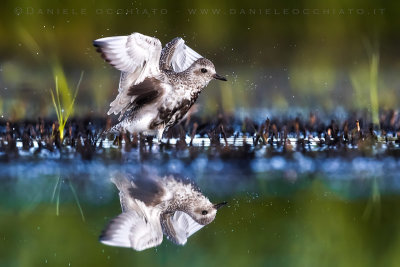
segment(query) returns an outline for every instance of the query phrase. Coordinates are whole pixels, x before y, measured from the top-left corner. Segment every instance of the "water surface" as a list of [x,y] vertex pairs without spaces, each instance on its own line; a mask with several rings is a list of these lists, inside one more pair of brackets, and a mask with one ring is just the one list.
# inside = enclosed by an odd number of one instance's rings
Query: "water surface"
[[[76,156],[20,158],[0,163],[0,266],[6,266],[160,266],[279,266],[394,266],[399,262],[400,238],[400,194],[399,173],[400,161],[397,157],[329,156],[311,156],[306,153],[295,152],[288,154],[269,154],[262,150],[252,151],[251,156],[238,158],[216,157],[209,151],[212,147],[196,153],[196,157],[191,157],[189,152],[166,151],[157,153],[144,153],[137,149],[125,152],[110,149],[107,161],[99,156],[87,162]],[[214,221],[189,238],[186,246],[177,246],[165,239],[159,247],[139,252],[129,249],[106,246],[98,242],[99,235],[109,220],[120,213],[118,191],[109,179],[116,172],[122,171],[140,176],[143,171],[153,171],[160,175],[173,174],[192,179],[212,202],[228,201],[228,206],[221,209]]]

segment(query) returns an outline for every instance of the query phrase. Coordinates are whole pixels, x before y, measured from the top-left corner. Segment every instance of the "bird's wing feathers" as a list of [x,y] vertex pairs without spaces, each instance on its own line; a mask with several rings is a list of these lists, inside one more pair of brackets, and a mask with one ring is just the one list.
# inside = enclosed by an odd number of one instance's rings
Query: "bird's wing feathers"
[[129,96],[128,93],[130,86],[138,84],[142,82],[148,77],[153,77],[160,74],[159,63],[162,48],[161,43],[158,39],[137,33],[134,33],[128,36],[123,36],[109,37],[98,39],[93,42],[94,46],[98,47],[97,51],[101,53],[103,58],[116,68],[122,72],[121,74],[119,88],[119,93],[115,100],[110,105],[111,107],[107,114],[117,114],[125,109],[127,105],[135,99],[135,96]]
[[119,193],[122,212],[127,212],[130,210],[135,210],[139,215],[144,216],[148,216],[149,207],[154,207],[161,203],[166,193],[163,187],[154,179],[147,177],[138,178],[134,179],[131,175],[123,173],[117,172],[112,176],[111,180],[116,186],[120,192]]
[[[125,73],[131,73],[142,74],[137,76],[138,80],[137,82],[141,82],[146,77],[159,73],[159,61],[162,47],[160,42],[157,38],[151,37],[138,33],[134,33],[128,36],[124,36],[108,37],[95,40],[93,44],[97,47],[99,52],[102,53],[103,58],[116,68]],[[136,72],[139,68],[140,72]]]
[[115,218],[111,220],[107,227],[105,229],[100,237],[100,242],[106,245],[124,247],[131,247],[136,250],[140,251],[157,246],[162,243],[163,235],[159,219],[159,214],[155,213],[149,219],[140,215],[135,211],[130,211],[121,214]]
[[138,200],[142,202],[147,206],[154,207],[162,203],[166,193],[164,187],[160,185],[159,181],[155,179],[148,177],[138,177],[133,184],[136,186],[128,188],[129,196],[132,199]]
[[205,225],[202,225],[193,220],[189,215],[184,212],[180,211],[176,211],[173,215],[165,215],[161,217],[162,230],[169,240],[179,245],[183,245],[187,242],[187,238],[189,237],[202,228]]
[[[122,211],[123,213],[111,220],[100,237],[100,241],[105,244],[110,246],[131,247],[138,251],[157,246],[162,243],[163,235],[159,218],[161,213],[159,209],[151,206],[147,206],[144,202],[136,198],[132,195],[138,187],[133,178],[129,175],[121,173],[115,173],[111,180],[117,187],[120,192],[119,193]],[[143,188],[144,187],[143,182],[139,186]]]
[[149,104],[157,102],[165,93],[165,89],[161,81],[155,78],[147,78],[139,84],[131,86],[128,91],[127,95],[131,97],[131,103],[128,108],[139,106],[143,106]]
[[202,58],[202,56],[185,44],[185,41],[181,38],[177,37],[170,42],[163,48],[161,53],[160,68],[163,69],[172,70],[176,72],[180,72],[184,71],[192,65],[197,59]]

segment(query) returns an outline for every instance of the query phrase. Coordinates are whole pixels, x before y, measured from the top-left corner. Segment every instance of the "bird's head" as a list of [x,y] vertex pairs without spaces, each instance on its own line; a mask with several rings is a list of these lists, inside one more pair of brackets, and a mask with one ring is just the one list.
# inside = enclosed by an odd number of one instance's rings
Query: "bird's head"
[[189,70],[194,77],[201,81],[201,82],[204,86],[208,84],[211,80],[216,79],[224,81],[228,80],[224,77],[217,74],[215,68],[214,64],[209,60],[205,58],[200,58],[193,63]]
[[228,203],[226,202],[219,203],[217,204],[213,204],[205,197],[204,197],[200,199],[197,199],[196,204],[187,211],[188,214],[198,223],[202,225],[206,225],[210,223],[215,219],[216,215],[218,209],[226,205]]

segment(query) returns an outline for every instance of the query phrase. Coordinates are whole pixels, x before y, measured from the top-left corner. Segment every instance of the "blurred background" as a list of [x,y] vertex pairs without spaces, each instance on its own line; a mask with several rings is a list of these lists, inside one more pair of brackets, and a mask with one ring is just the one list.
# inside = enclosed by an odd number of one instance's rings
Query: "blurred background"
[[380,111],[397,108],[400,95],[400,63],[398,54],[400,23],[398,19],[400,4],[394,1],[386,2],[353,0],[331,1],[306,0],[300,1],[212,1],[208,0],[187,2],[183,1],[87,1],[41,1],[3,1],[1,9],[0,41],[0,116],[5,119],[16,120],[24,118],[56,117],[49,89],[54,89],[56,69],[63,71],[69,86],[74,89],[83,70],[84,75],[75,103],[75,115],[84,116],[90,115],[105,116],[109,104],[116,95],[120,73],[104,62],[95,51],[91,41],[100,37],[129,34],[135,31],[159,38],[164,45],[177,35],[183,37],[189,46],[215,63],[217,71],[229,79],[228,83],[211,82],[200,97],[200,114],[213,114],[217,112],[236,113],[249,110],[268,110],[284,114],[291,110],[296,110],[335,113],[342,111],[364,110],[373,117]]

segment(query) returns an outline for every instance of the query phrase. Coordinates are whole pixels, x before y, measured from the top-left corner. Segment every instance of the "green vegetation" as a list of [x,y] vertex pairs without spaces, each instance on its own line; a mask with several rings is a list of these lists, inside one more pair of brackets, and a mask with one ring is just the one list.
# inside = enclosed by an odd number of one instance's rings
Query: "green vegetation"
[[350,74],[350,78],[353,89],[355,93],[355,100],[354,109],[366,109],[370,110],[371,120],[375,126],[379,126],[379,100],[378,96],[379,74],[379,52],[377,48],[373,48],[368,42],[365,46],[367,51],[368,57],[368,62],[361,62]]
[[375,125],[379,125],[379,112],[378,91],[378,76],[379,58],[379,54],[377,53],[373,53],[370,57],[370,88],[369,86],[370,91],[371,107],[372,116],[372,120]]
[[[59,176],[55,185],[52,194],[51,201],[52,203],[56,197],[56,215],[59,216],[60,214],[60,196],[62,184],[66,181]],[[82,221],[85,221],[85,219],[82,207],[81,206],[77,193],[70,179],[66,179],[68,180],[69,188],[70,188],[78,208],[81,215]]]
[[[64,135],[64,130],[66,123],[68,119],[73,113],[75,100],[83,77],[83,72],[82,72],[74,92],[71,97],[72,92],[70,88],[67,83],[66,77],[65,77],[64,73],[60,67],[54,67],[55,86],[55,90],[50,90],[51,95],[54,108],[56,112],[59,126],[58,127],[59,132],[59,136],[62,142]],[[60,81],[58,80],[60,76]]]

